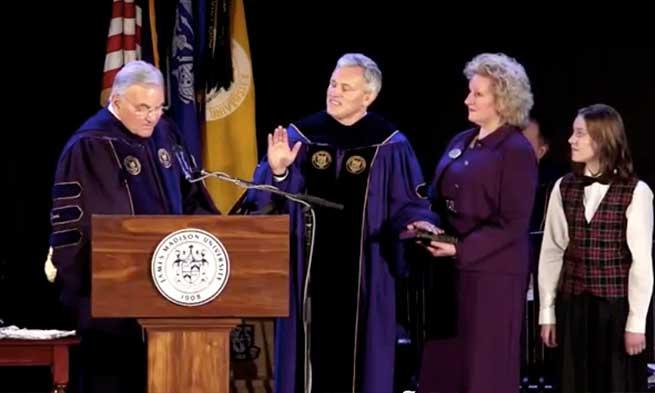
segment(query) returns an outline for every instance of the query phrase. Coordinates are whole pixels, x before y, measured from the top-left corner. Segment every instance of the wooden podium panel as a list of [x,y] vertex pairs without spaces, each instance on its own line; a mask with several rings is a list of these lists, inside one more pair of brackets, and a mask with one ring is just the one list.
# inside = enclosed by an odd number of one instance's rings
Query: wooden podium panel
[[[94,215],[92,219],[92,317],[179,318],[208,317],[271,317],[288,315],[289,216],[101,216]],[[230,271],[227,285],[217,298],[205,305],[194,307],[183,307],[170,302],[159,293],[151,277],[151,258],[159,242],[170,233],[183,228],[198,228],[214,234],[224,245],[230,260]]]
[[[93,317],[136,318],[146,330],[148,338],[148,389],[149,393],[194,392],[229,393],[230,367],[230,331],[244,318],[287,317],[289,300],[289,217],[285,216],[113,216],[93,215],[92,220],[92,267],[91,312]],[[159,292],[151,273],[152,258],[161,241],[176,231],[188,228],[198,229],[212,234],[221,242],[229,261],[229,272],[226,284],[218,296],[202,305],[186,306],[174,303]],[[211,247],[213,241],[205,239],[208,243],[195,244],[211,253],[219,248]],[[186,251],[179,251],[173,264],[185,262],[181,256]],[[169,242],[185,242],[176,235]],[[204,256],[190,263],[206,263]],[[179,296],[187,296],[188,292],[181,292]],[[223,258],[217,264],[223,265]]]

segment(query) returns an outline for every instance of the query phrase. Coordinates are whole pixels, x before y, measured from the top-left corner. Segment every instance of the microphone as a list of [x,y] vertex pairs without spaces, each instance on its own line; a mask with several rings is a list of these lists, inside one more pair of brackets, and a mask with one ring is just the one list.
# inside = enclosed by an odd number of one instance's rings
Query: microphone
[[195,178],[193,169],[189,162],[185,151],[183,147],[179,145],[173,145],[172,149],[178,163],[186,180],[190,181]]

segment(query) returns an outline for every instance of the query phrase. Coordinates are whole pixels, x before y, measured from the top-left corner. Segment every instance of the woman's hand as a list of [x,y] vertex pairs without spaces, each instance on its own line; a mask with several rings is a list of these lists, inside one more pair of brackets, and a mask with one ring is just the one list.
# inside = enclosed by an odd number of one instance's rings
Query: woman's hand
[[454,244],[436,241],[431,241],[429,245],[425,245],[426,249],[430,252],[432,256],[437,257],[452,257],[456,255],[456,248]]
[[645,334],[641,333],[635,333],[626,331],[624,335],[625,347],[627,355],[636,355],[640,353],[645,350],[646,344]]
[[543,342],[547,347],[552,348],[557,347],[556,330],[556,324],[545,324],[541,326],[541,338]]

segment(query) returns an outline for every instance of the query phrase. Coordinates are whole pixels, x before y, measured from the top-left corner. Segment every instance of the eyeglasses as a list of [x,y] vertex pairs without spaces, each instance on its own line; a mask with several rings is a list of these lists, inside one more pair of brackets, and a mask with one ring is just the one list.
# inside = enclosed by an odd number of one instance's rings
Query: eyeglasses
[[134,109],[134,113],[139,117],[144,118],[153,113],[155,116],[161,116],[169,107],[163,105],[153,108],[145,104],[136,105],[129,100],[124,96],[121,95],[121,98],[125,100]]

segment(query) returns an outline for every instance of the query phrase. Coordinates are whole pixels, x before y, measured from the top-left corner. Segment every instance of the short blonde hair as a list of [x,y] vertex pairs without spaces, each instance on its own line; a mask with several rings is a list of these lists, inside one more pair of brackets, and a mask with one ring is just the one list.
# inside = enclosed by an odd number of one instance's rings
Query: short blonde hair
[[502,53],[483,53],[475,57],[467,63],[463,73],[470,80],[475,74],[492,79],[492,89],[496,103],[496,109],[504,122],[522,128],[526,126],[529,120],[529,114],[534,102],[529,79],[523,66],[514,59]]

